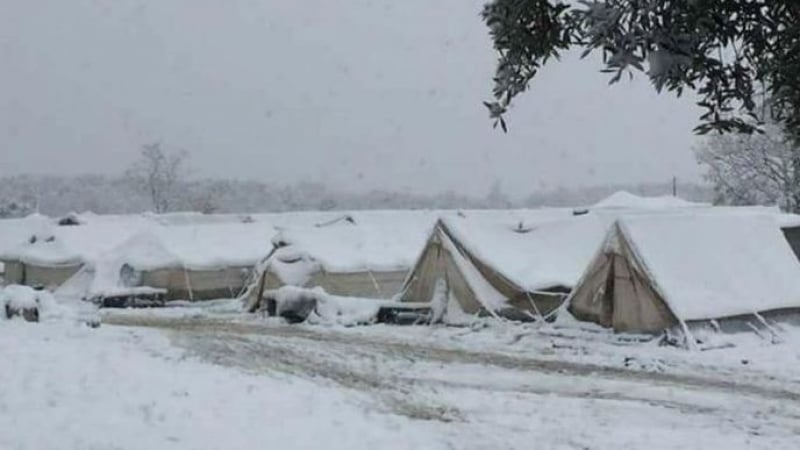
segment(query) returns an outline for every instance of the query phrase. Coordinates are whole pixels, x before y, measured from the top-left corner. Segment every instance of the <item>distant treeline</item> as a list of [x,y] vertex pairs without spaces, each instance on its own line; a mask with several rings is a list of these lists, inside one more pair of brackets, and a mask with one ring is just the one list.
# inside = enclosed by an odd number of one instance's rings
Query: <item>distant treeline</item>
[[[345,192],[319,183],[305,182],[284,186],[254,181],[222,180],[193,180],[180,182],[174,194],[173,209],[223,213],[310,210],[409,209],[501,208],[582,205],[592,204],[618,190],[623,190],[642,195],[669,195],[672,191],[671,183],[627,184],[574,188],[563,188],[532,193],[522,200],[514,200],[502,190],[500,182],[495,183],[485,197],[472,197],[449,191],[427,195],[381,190],[358,193]],[[111,177],[98,175],[72,176],[48,176],[20,175],[0,178],[0,217],[22,216],[37,211],[49,215],[61,215],[71,212],[93,211],[97,213],[133,213],[153,210],[149,197],[125,177]],[[689,200],[710,201],[713,194],[709,187],[696,184],[683,184],[678,186],[678,195]]]

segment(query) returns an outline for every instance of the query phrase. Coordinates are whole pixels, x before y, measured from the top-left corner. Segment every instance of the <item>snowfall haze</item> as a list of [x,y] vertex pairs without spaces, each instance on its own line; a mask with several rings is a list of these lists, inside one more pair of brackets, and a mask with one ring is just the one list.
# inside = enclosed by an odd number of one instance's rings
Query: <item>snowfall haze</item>
[[529,94],[518,100],[509,118],[510,133],[493,130],[482,102],[490,97],[495,56],[479,13],[484,0],[446,0],[433,3],[350,0],[345,2],[199,1],[7,0],[0,9],[0,58],[3,62],[0,103],[0,176],[22,173],[120,173],[134,161],[142,144],[155,140],[189,151],[194,176],[267,180],[284,184],[309,179],[356,192],[377,188],[416,192],[460,191],[469,195],[483,195],[496,179],[513,195],[554,187],[699,178],[691,150],[697,115],[691,99],[656,94],[644,76],[610,87],[598,60],[581,61],[572,53],[543,70]]

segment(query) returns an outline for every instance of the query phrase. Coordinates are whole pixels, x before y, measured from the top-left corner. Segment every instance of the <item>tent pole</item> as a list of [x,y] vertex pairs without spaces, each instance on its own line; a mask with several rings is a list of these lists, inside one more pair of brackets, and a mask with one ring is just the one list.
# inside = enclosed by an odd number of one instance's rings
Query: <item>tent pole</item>
[[188,274],[188,271],[184,265],[183,267],[183,271],[186,285],[189,296],[189,301],[194,301],[193,291],[191,285],[190,278]]
[[679,322],[684,333],[684,339],[686,343],[688,349],[694,351],[698,350],[697,344],[695,339],[693,335],[690,331],[684,320],[680,319],[679,318]]
[[377,294],[381,299],[382,297],[382,292],[378,283],[373,274],[371,270],[368,269],[367,271],[369,275]]
[[779,335],[778,334],[777,330],[775,330],[775,328],[768,324],[768,323],[762,315],[757,312],[752,313],[759,321],[772,335],[774,340],[781,340]]

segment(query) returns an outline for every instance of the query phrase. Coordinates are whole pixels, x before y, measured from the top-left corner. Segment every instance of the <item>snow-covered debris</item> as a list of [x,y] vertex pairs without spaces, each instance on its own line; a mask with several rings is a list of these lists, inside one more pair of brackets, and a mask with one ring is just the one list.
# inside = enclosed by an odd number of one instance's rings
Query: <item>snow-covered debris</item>
[[37,308],[39,305],[39,298],[43,291],[37,291],[27,286],[13,285],[0,289],[0,305],[9,307],[15,309],[20,310],[28,308]]
[[10,314],[23,316],[27,321],[53,321],[66,320],[82,322],[92,322],[97,320],[94,309],[87,305],[75,304],[66,304],[58,301],[50,292],[43,290],[36,290],[28,286],[10,285],[0,289],[0,308],[5,310],[4,317]]
[[350,326],[375,323],[379,311],[383,303],[372,299],[364,299],[352,297],[341,297],[326,295],[320,296],[316,307],[308,318],[308,322],[312,324],[316,324]]
[[316,307],[321,297],[325,297],[325,293],[320,289],[309,290],[292,286],[284,286],[266,294],[269,299],[275,302],[275,314],[286,319],[291,322],[295,323],[305,321]]
[[[264,293],[265,302],[260,307],[265,310],[274,309],[271,313],[295,323],[306,321],[311,324],[340,325],[348,326],[374,323],[380,308],[385,302],[377,301],[373,299],[364,299],[352,297],[341,297],[328,295],[324,290],[318,287],[309,289],[293,286],[283,286],[277,289],[268,291]],[[270,302],[274,302],[273,306],[269,306]]]

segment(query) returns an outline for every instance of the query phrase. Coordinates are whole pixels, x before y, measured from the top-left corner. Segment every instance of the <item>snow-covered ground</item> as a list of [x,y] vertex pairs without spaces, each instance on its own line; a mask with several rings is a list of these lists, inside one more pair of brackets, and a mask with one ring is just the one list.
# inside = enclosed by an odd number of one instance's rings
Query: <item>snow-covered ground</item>
[[239,314],[222,301],[209,308],[175,308],[104,313],[104,325],[95,329],[83,325],[81,315],[45,315],[42,324],[0,320],[0,442],[0,449],[176,449],[439,448],[658,449],[727,448],[795,449],[800,435],[800,359],[793,330],[786,330],[784,343],[771,344],[752,337],[741,338],[735,347],[692,352],[645,343],[626,343],[603,332],[488,321],[471,328],[370,326],[358,327],[288,326],[276,320]]

